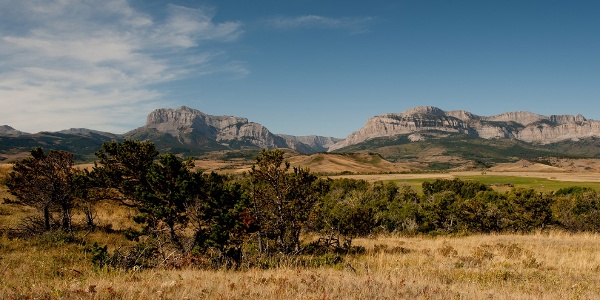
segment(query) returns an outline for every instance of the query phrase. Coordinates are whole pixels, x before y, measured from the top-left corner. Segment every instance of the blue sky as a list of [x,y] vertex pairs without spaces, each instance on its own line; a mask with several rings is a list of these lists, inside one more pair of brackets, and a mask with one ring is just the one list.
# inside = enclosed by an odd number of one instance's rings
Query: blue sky
[[529,111],[541,114],[581,114],[590,119],[600,118],[600,1],[502,0],[428,1],[424,0],[320,1],[242,0],[197,1],[119,0],[0,0],[0,122],[26,132],[50,131],[79,127],[122,133],[143,125],[147,114],[156,108],[188,106],[212,115],[235,115],[263,124],[274,133],[344,137],[363,126],[367,119],[378,114],[400,112],[416,106],[431,105],[446,110],[464,109],[480,115],[493,115],[511,111]]

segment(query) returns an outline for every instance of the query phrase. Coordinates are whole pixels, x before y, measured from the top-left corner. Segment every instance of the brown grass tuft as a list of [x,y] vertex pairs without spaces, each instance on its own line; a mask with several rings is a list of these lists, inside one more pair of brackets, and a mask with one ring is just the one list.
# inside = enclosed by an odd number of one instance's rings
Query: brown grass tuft
[[[49,245],[42,242],[0,239],[0,279],[0,298],[97,299],[332,299],[478,299],[486,298],[501,299],[592,299],[600,294],[600,280],[597,275],[600,265],[600,234],[570,234],[562,232],[548,232],[529,235],[482,235],[463,237],[408,237],[386,236],[370,239],[356,239],[356,245],[367,248],[365,254],[343,256],[344,263],[335,266],[303,267],[292,263],[271,269],[218,270],[214,271],[189,269],[171,270],[162,269],[121,271],[94,268],[81,245],[58,242]],[[100,233],[87,235],[88,242],[99,239],[114,246],[124,242]]]

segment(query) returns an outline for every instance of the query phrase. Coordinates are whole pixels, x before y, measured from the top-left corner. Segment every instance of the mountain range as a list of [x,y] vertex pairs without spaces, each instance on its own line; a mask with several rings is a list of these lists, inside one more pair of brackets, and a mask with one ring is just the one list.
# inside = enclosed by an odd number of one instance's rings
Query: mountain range
[[[511,145],[533,155],[551,155],[596,157],[600,155],[597,145],[600,134],[600,121],[589,120],[582,116],[562,115],[545,116],[528,112],[509,112],[494,116],[479,116],[463,110],[455,111],[446,111],[430,106],[420,106],[398,113],[383,114],[370,118],[362,128],[343,139],[319,136],[297,136],[274,133],[259,123],[249,122],[247,118],[230,116],[213,116],[185,106],[175,109],[157,109],[149,114],[145,125],[124,134],[116,134],[88,129],[71,129],[55,132],[25,133],[6,125],[0,127],[0,159],[8,157],[12,154],[26,152],[36,146],[74,152],[79,160],[93,160],[93,154],[106,141],[132,138],[153,141],[161,152],[172,152],[187,155],[198,155],[213,151],[250,150],[281,148],[290,148],[302,153],[329,152],[381,151],[391,158],[402,159],[401,151],[408,153],[408,144],[414,149],[418,145],[429,145],[439,147],[456,142],[452,147],[472,148],[476,145],[486,145],[490,148],[503,148],[497,145]],[[450,152],[457,149],[445,149]]]
[[545,116],[528,112],[511,112],[489,117],[475,115],[467,111],[462,110],[454,111],[444,111],[436,107],[428,106],[421,106],[398,113],[393,113],[376,116],[369,119],[363,128],[353,133],[343,140],[330,147],[329,151],[357,144],[374,138],[417,133],[408,137],[413,141],[417,141],[423,138],[418,132],[434,130],[438,131],[460,133],[487,139],[506,139],[538,144],[547,144],[570,140],[576,140],[591,137],[600,137],[600,121],[588,120],[581,115],[574,116],[570,115],[559,115]]

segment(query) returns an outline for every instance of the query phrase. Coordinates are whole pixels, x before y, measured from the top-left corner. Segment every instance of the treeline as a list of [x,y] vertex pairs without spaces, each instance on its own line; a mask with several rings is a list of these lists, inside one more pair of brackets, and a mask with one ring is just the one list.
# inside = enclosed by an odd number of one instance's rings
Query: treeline
[[[110,228],[110,224],[96,225],[96,210],[100,201],[111,201],[135,210],[132,220],[139,225],[121,232],[135,245],[126,250],[111,250],[96,243],[85,246],[97,266],[124,267],[186,266],[211,267],[250,265],[267,266],[282,257],[297,257],[301,254],[316,254],[361,252],[360,248],[352,246],[352,238],[382,233],[415,234],[459,234],[505,232],[528,232],[550,228],[596,232],[600,230],[599,195],[595,190],[578,187],[566,188],[553,193],[541,193],[531,189],[513,189],[502,194],[479,182],[443,179],[423,183],[423,193],[419,194],[410,188],[382,182],[371,183],[361,180],[319,178],[307,169],[290,166],[281,150],[263,150],[248,173],[238,178],[195,170],[193,159],[185,160],[171,153],[160,155],[152,143],[128,140],[121,142],[107,142],[96,154],[97,159],[92,170],[80,170],[74,166],[72,153],[57,151],[45,152],[39,148],[32,150],[31,156],[16,163],[4,183],[19,202],[37,208],[40,216],[24,219],[19,229],[22,235],[29,236],[52,233],[61,234]],[[85,224],[71,224],[74,209],[85,215]],[[310,237],[310,241],[303,241],[301,237]]]

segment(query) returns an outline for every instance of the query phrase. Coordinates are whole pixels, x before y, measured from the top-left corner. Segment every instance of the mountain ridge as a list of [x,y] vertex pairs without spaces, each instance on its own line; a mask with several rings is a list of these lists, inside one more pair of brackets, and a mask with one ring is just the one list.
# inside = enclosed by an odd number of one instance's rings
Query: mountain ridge
[[226,148],[241,149],[254,147],[267,149],[282,148],[290,148],[303,153],[311,153],[325,151],[333,144],[340,140],[331,137],[282,135],[274,134],[264,126],[255,122],[249,122],[247,118],[231,116],[215,116],[206,114],[198,110],[183,106],[176,109],[164,108],[155,110],[148,115],[146,125],[124,134],[125,137],[137,137],[152,130],[171,136],[184,145],[207,143],[213,141]]
[[[480,116],[465,110],[446,111],[434,106],[418,106],[399,113],[387,113],[369,118],[361,129],[352,133],[343,139],[313,135],[309,136],[297,136],[272,133],[267,127],[243,117],[229,116],[214,116],[186,106],[175,108],[161,108],[148,113],[146,124],[123,134],[117,134],[82,128],[73,128],[56,132],[42,132],[31,134],[19,131],[7,125],[0,126],[0,154],[19,151],[24,152],[35,146],[76,152],[85,150],[81,157],[93,157],[94,148],[99,149],[103,142],[111,140],[136,139],[153,141],[161,152],[172,152],[184,155],[197,155],[213,151],[245,150],[256,151],[261,149],[288,148],[307,154],[318,152],[351,151],[357,147],[350,147],[376,139],[392,139],[402,135],[402,142],[417,143],[432,138],[442,138],[443,134],[423,134],[430,131],[463,134],[479,138],[493,140],[512,140],[541,145],[569,141],[600,137],[600,122],[587,119],[581,115],[556,115],[546,116],[525,111],[508,112],[492,116]],[[376,144],[390,144],[378,140]]]
[[362,128],[352,133],[343,140],[331,146],[329,151],[337,150],[375,138],[384,137],[391,137],[397,135],[432,130],[461,133],[472,135],[486,139],[514,139],[530,143],[548,144],[566,140],[600,136],[600,122],[587,119],[581,115],[557,115],[545,116],[525,111],[509,112],[493,116],[479,116],[463,110],[451,111],[445,111],[433,106],[419,106],[400,113],[390,113],[378,115],[368,119]]

